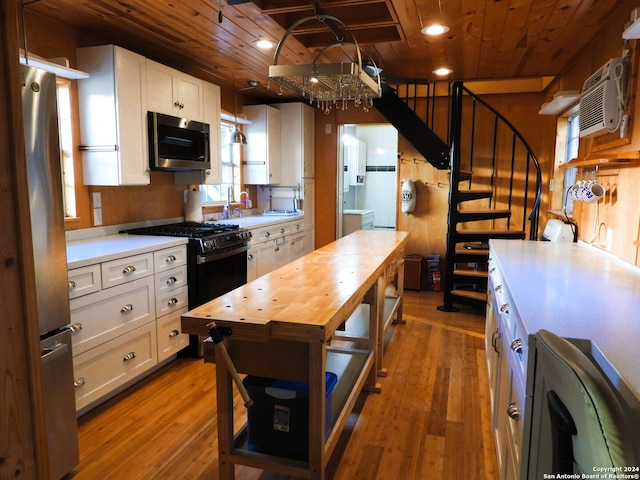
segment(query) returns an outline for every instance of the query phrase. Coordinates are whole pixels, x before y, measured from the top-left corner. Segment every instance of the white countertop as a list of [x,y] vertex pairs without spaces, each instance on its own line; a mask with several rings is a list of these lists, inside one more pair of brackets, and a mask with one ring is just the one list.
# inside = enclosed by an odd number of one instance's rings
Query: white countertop
[[362,215],[371,214],[375,213],[374,210],[353,209],[352,209],[345,209],[347,210],[343,210],[343,214]]
[[503,274],[503,280],[511,293],[517,312],[529,334],[534,334],[541,329],[546,329],[564,337],[591,340],[594,358],[614,383],[624,391],[626,382],[636,398],[640,399],[640,348],[640,269],[586,244],[503,240],[490,240],[492,258]]
[[223,220],[208,221],[208,223],[238,224],[240,227],[249,229],[262,227],[285,222],[301,220],[304,218],[303,212],[299,214],[291,215],[253,215]]
[[171,237],[118,234],[72,241],[66,243],[67,263],[69,269],[76,268],[129,256],[184,244],[188,242],[188,238]]

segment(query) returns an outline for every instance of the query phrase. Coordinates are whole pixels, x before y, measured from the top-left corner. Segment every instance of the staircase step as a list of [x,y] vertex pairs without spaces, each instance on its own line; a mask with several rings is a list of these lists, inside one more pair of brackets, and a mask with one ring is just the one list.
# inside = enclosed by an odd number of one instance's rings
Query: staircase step
[[509,230],[490,230],[466,230],[458,231],[454,233],[456,243],[461,242],[466,242],[481,241],[491,239],[525,239],[525,231]]
[[454,289],[451,290],[451,294],[459,297],[463,297],[475,300],[480,301],[486,302],[487,297],[485,292],[478,291],[474,290]]
[[464,277],[485,279],[488,278],[488,272],[482,270],[460,269],[454,269],[453,273],[455,276]]
[[466,181],[471,179],[472,177],[472,172],[470,171],[459,171],[458,178],[459,181]]
[[477,190],[461,190],[456,193],[454,199],[455,203],[457,203],[474,200],[491,198],[494,192],[490,189],[479,189]]
[[511,214],[511,211],[507,209],[480,209],[476,210],[466,210],[458,211],[457,216],[459,222],[466,222],[484,220],[493,219],[510,218]]

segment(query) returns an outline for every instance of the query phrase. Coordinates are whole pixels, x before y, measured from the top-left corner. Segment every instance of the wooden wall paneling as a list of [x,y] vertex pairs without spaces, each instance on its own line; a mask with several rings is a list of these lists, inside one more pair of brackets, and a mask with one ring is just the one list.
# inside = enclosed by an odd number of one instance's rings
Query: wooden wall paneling
[[37,319],[33,312],[36,304],[33,291],[34,264],[24,252],[30,251],[30,242],[24,240],[29,237],[30,221],[28,214],[29,201],[22,121],[23,116],[20,89],[20,71],[16,61],[18,51],[17,10],[15,2],[0,2],[0,91],[5,93],[3,107],[0,112],[0,202],[3,207],[0,211],[0,217],[4,230],[0,238],[0,255],[2,259],[0,266],[0,318],[0,371],[2,375],[2,400],[0,404],[0,478],[43,478],[46,455],[42,454],[46,440],[40,425],[44,424],[39,344],[38,339]]

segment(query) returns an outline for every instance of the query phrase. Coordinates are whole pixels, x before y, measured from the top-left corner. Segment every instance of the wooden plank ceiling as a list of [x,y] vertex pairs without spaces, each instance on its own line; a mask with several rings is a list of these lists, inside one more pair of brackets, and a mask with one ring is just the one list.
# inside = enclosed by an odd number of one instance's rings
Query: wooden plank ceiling
[[[343,28],[346,43],[354,38],[362,48],[365,61],[372,60],[383,69],[383,76],[420,78],[436,80],[432,70],[445,65],[453,70],[452,80],[478,80],[552,76],[560,74],[569,66],[581,49],[599,33],[602,25],[613,15],[630,13],[638,0],[330,0],[319,3],[323,13],[336,17],[349,28]],[[313,0],[45,0],[40,2],[28,2],[27,13],[44,15],[76,26],[90,33],[95,38],[117,44],[225,87],[234,89],[244,87],[248,80],[258,80],[263,84],[252,94],[265,97],[278,96],[280,88],[268,82],[268,66],[274,63],[274,51],[261,51],[254,46],[257,39],[268,39],[278,43],[293,22],[314,15]],[[322,48],[336,42],[335,37],[324,24],[314,19],[301,24],[285,41],[277,64],[309,64]],[[321,58],[328,62],[345,61],[355,57],[355,46],[347,45],[326,51]],[[421,27],[440,22],[450,27],[449,32],[440,37],[427,37],[420,32]]]

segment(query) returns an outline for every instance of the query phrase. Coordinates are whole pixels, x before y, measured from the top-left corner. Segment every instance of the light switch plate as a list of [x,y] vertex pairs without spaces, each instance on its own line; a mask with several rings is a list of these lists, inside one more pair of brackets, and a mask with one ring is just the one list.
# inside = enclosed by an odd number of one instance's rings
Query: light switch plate
[[93,204],[93,208],[95,209],[100,208],[102,207],[101,202],[101,192],[93,192],[92,194]]

